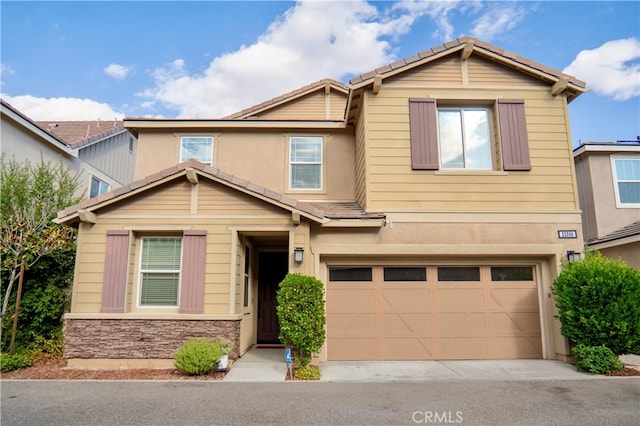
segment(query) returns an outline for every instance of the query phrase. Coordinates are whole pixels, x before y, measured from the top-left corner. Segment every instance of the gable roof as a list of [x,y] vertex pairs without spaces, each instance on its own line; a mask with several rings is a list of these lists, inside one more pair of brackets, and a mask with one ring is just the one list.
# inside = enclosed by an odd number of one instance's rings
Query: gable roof
[[299,201],[224,172],[219,169],[203,164],[194,159],[190,159],[173,167],[166,169],[142,179],[79,203],[59,212],[55,222],[70,225],[77,223],[80,219],[81,211],[93,212],[107,206],[124,201],[128,198],[156,187],[161,184],[186,176],[190,177],[186,174],[195,172],[199,176],[224,185],[289,211],[299,212],[301,216],[322,224],[326,223],[331,219],[382,219],[385,215],[377,213],[368,214],[362,210],[356,202],[325,202],[311,203]]
[[50,134],[64,141],[73,148],[80,148],[125,131],[123,120],[103,121],[36,121],[39,126]]
[[326,78],[307,85],[250,107],[224,117],[222,119],[246,119],[270,109],[320,90],[335,90],[345,94],[349,94],[349,86],[346,85],[334,79]]
[[69,156],[77,158],[78,156],[77,150],[72,147],[62,139],[48,132],[36,122],[31,119],[6,101],[0,98],[0,102],[2,115],[10,118],[31,133],[39,137],[56,149]]
[[470,37],[461,37],[442,44],[362,74],[350,80],[351,90],[347,108],[347,120],[349,121],[355,117],[353,111],[357,109],[358,100],[353,97],[358,90],[369,86],[382,84],[383,80],[396,75],[457,52],[461,52],[462,59],[467,59],[473,54],[477,54],[546,81],[551,84],[557,84],[561,86],[557,90],[567,92],[567,101],[570,102],[578,96],[588,90],[585,82],[562,72],[500,48],[489,43]]

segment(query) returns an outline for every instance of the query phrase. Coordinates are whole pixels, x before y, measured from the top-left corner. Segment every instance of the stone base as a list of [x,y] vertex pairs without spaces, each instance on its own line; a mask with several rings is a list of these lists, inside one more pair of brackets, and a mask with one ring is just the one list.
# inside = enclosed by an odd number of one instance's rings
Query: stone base
[[226,339],[234,344],[234,348],[228,356],[232,359],[238,358],[240,343],[240,320],[154,319],[125,318],[109,319],[86,319],[66,318],[65,323],[65,344],[64,357],[70,360],[84,359],[91,360],[121,360],[126,363],[132,360],[163,360],[172,359],[176,350],[189,338],[206,337],[213,340]]

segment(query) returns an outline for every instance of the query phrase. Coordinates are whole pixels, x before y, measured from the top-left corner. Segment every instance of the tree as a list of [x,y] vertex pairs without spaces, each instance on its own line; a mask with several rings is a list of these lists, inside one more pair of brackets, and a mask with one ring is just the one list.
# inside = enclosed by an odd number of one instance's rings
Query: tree
[[587,251],[585,259],[566,265],[554,281],[552,289],[555,296],[561,324],[561,331],[572,343],[589,347],[605,346],[616,354],[637,353],[640,349],[640,271],[627,265],[623,261],[606,258],[596,251]]
[[0,247],[2,283],[4,294],[0,315],[4,318],[14,286],[20,277],[20,268],[23,263],[27,271],[43,257],[57,250],[69,249],[75,242],[75,230],[51,222],[59,211],[81,200],[75,195],[79,187],[79,175],[71,173],[68,167],[64,167],[61,163],[57,165],[42,160],[37,164],[31,164],[28,160],[23,163],[13,160],[6,162],[3,156],[0,160],[1,165],[0,184],[0,202],[1,224]]
[[325,340],[325,326],[326,320],[323,296],[324,292],[324,287],[322,282],[312,277],[300,274],[293,274],[289,273],[280,284],[277,294],[277,312],[280,328],[280,338],[285,345],[293,348],[294,357],[298,360],[302,367],[308,365],[311,360],[313,354],[319,352]]

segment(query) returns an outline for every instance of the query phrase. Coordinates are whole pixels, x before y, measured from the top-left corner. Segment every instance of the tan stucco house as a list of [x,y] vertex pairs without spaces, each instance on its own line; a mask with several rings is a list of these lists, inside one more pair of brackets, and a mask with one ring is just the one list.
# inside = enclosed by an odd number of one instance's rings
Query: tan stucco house
[[225,337],[237,344],[233,356],[240,356],[256,344],[279,342],[274,292],[287,271],[314,275],[326,284],[327,340],[319,360],[395,360],[531,358],[566,359],[570,351],[558,328],[550,287],[569,251],[582,251],[582,232],[567,104],[588,89],[582,81],[482,41],[463,37],[356,77],[348,85],[332,80],[320,81],[221,119],[125,119],[125,126],[139,139],[135,182],[60,212],[57,221],[80,229],[71,310],[66,316],[65,353],[70,365],[169,366],[175,349],[189,336]]
[[622,259],[630,266],[640,269],[640,140],[634,141],[602,142],[584,142],[574,150],[574,156],[582,216],[583,232],[585,244],[588,248],[600,251],[603,255],[615,259]]

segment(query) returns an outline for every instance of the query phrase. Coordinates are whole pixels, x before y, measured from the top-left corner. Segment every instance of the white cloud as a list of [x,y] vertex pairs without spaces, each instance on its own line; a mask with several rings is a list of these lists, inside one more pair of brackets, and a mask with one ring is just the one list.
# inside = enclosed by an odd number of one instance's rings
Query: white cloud
[[102,70],[106,73],[105,74],[116,79],[122,80],[128,76],[132,70],[132,68],[117,64],[111,64],[106,67]]
[[121,112],[116,112],[107,104],[94,101],[89,99],[69,98],[62,97],[56,98],[40,98],[29,95],[13,96],[8,96],[3,94],[2,97],[9,103],[21,112],[33,120],[108,120],[116,118],[121,119],[126,115]]
[[563,72],[573,75],[582,80],[586,81],[588,86],[596,93],[612,98],[618,101],[624,101],[636,96],[640,96],[640,38],[629,38],[609,41],[594,50],[582,50],[575,59]]
[[179,117],[219,117],[241,109],[317,80],[328,77],[340,79],[346,76],[368,71],[395,59],[389,43],[385,38],[398,36],[408,31],[412,23],[424,8],[412,13],[396,16],[379,12],[374,6],[363,1],[315,2],[298,2],[298,3],[272,24],[254,44],[240,47],[237,51],[225,54],[213,60],[206,71],[200,74],[190,74],[186,69],[186,64],[180,59],[152,72],[157,87],[143,91],[137,95],[177,110]]
[[491,8],[479,18],[474,21],[470,34],[474,37],[488,41],[493,40],[496,36],[506,32],[516,27],[525,17],[525,10],[517,5],[506,6],[503,2]]

